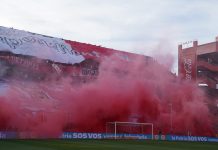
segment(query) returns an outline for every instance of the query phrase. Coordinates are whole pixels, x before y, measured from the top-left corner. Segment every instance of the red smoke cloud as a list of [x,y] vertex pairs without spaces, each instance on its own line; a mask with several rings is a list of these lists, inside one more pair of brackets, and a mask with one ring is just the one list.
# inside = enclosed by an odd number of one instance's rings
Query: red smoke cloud
[[160,129],[163,134],[173,133],[174,134],[187,135],[188,132],[194,135],[213,135],[213,121],[206,104],[207,98],[201,90],[192,83],[180,80],[174,75],[169,72],[163,67],[156,63],[145,64],[143,57],[136,57],[136,61],[124,62],[115,58],[117,57],[110,57],[101,62],[97,79],[91,82],[73,86],[69,78],[63,78],[53,82],[49,81],[36,82],[30,81],[21,81],[13,80],[8,83],[8,89],[4,94],[0,95],[0,128],[3,130],[14,130],[22,132],[24,136],[40,137],[56,137],[60,135],[63,130],[79,131],[84,132],[105,132],[105,123],[112,121],[132,121],[135,115],[134,121],[141,122],[150,122],[154,124],[156,134]]

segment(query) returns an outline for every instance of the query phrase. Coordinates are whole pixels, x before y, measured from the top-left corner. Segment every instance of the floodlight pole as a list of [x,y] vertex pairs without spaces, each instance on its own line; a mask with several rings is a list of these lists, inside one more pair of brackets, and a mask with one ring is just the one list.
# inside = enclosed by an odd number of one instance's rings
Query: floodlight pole
[[173,121],[172,110],[172,106],[173,108],[172,103],[171,101],[170,106],[170,132],[172,135],[172,126],[173,122],[172,119]]
[[107,124],[108,124],[106,121],[106,136],[108,133]]
[[152,137],[151,137],[153,141],[153,132],[154,128],[153,130],[153,124],[151,124],[152,130]]
[[117,127],[117,122],[114,123],[115,129],[115,140],[117,139],[116,136],[117,132],[116,125]]

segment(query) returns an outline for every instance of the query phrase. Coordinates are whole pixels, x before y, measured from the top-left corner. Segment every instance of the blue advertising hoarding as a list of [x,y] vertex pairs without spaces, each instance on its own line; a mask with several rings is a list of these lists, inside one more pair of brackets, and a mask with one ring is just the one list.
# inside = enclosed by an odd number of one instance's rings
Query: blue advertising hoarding
[[[182,141],[199,142],[218,142],[218,138],[212,137],[191,136],[186,136],[168,135],[154,135],[154,140],[159,140],[176,141]],[[109,133],[111,134],[101,133],[89,133],[71,132],[64,132],[61,137],[63,139],[115,139],[115,134]],[[146,140],[150,140],[152,139],[152,135],[146,134],[116,134],[116,139],[131,139]]]
[[0,132],[0,139],[13,139],[17,138],[17,133],[15,132]]
[[[93,133],[75,132],[64,132],[60,137],[60,139],[115,139],[115,134],[109,133],[111,134],[101,133]],[[181,141],[200,142],[218,142],[218,138],[212,137],[190,136],[186,136],[168,135],[154,135],[154,140],[158,140],[177,141]],[[150,140],[152,139],[152,135],[148,134],[116,134],[116,139],[129,139],[146,140]],[[19,140],[19,133],[17,132],[0,132],[0,139],[14,139],[18,138]]]

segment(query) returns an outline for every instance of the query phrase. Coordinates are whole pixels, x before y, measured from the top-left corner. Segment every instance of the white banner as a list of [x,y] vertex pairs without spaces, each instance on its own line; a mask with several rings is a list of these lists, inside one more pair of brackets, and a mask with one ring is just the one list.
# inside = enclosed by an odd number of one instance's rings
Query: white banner
[[2,27],[0,25],[0,51],[13,52],[11,53],[38,57],[38,58],[50,60],[56,62],[71,64],[78,63],[82,62],[85,58],[77,52],[73,50],[71,46],[62,39],[49,37],[24,31],[18,30],[15,29]]
[[190,48],[194,46],[194,42],[192,41],[189,41],[181,43],[182,45],[182,49]]

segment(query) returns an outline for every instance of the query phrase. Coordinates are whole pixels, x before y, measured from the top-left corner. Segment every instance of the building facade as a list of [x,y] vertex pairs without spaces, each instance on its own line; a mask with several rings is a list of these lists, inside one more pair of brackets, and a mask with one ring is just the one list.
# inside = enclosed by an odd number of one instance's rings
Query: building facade
[[214,89],[218,89],[218,39],[216,39],[216,41],[209,43],[201,45],[198,45],[198,41],[196,41],[188,43],[184,43],[183,45],[179,45],[178,49],[179,53],[178,52],[179,58],[179,62],[178,66],[179,70],[178,72],[180,77],[184,79],[189,80],[196,81],[199,86],[206,86],[209,88]]
[[218,134],[218,38],[217,36],[214,42],[208,43],[200,45],[199,46],[198,41],[192,41],[184,43],[178,46],[178,74],[181,79],[187,80],[191,82],[194,82],[198,86],[204,90],[208,97],[208,101],[206,102],[215,121],[214,126]]

